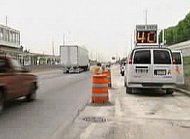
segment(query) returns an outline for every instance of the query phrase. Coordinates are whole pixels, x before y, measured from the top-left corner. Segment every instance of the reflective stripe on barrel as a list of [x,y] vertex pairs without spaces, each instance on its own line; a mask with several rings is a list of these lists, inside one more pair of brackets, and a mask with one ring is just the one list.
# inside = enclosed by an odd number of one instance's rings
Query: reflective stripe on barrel
[[92,96],[96,96],[99,97],[103,96],[107,97],[109,95],[107,93],[103,93],[101,94],[92,94]]
[[112,85],[111,84],[111,70],[107,70],[103,71],[103,74],[107,76],[108,82],[108,86],[110,89]]
[[99,88],[108,87],[108,84],[106,83],[99,84],[95,83],[93,83],[92,87],[95,88]]

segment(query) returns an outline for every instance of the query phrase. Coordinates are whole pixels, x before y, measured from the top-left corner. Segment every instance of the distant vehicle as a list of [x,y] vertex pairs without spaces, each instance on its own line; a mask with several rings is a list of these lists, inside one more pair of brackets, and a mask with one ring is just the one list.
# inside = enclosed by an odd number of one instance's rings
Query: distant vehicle
[[172,51],[172,55],[175,61],[174,69],[176,77],[176,84],[180,85],[184,84],[184,78],[183,63],[183,59],[182,52],[180,51]]
[[116,57],[114,55],[111,59],[111,64],[115,64],[117,61]]
[[167,94],[172,94],[175,83],[174,67],[171,50],[167,48],[150,47],[146,46],[148,47],[138,47],[132,50],[132,51],[128,58],[128,62],[126,66],[125,75],[125,80],[126,92],[128,93],[132,93],[132,89],[135,88],[160,88],[165,89]]
[[37,84],[37,77],[34,75],[28,73],[29,71],[23,68],[19,63],[19,62],[12,58],[4,55],[0,56],[0,113],[3,110],[5,102],[21,97],[25,96],[27,101],[31,101],[35,99],[36,99],[36,91],[38,87]]
[[125,65],[127,64],[124,63],[120,65],[120,72],[121,76],[124,76],[125,70]]
[[63,64],[63,72],[66,73],[79,73],[83,71],[87,71],[89,68],[89,62],[88,51],[84,48],[80,47],[76,45],[63,45],[61,46],[60,47],[61,64],[62,66]]

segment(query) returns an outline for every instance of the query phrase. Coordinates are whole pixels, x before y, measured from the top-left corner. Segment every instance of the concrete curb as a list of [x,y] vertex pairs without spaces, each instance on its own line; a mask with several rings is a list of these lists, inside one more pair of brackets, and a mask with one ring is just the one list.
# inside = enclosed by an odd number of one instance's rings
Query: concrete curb
[[178,88],[174,88],[174,90],[181,92],[186,95],[189,96],[190,96],[190,91],[189,91],[182,89]]

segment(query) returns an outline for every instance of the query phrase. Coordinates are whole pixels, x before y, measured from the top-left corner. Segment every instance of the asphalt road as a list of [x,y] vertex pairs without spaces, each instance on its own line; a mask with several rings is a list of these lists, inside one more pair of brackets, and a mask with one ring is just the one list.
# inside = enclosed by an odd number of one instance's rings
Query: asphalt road
[[37,73],[39,82],[39,88],[37,92],[38,96],[36,101],[28,103],[24,99],[20,99],[12,102],[7,105],[4,111],[0,116],[0,139],[46,139],[50,138],[55,134],[57,130],[63,129],[67,127],[77,115],[79,112],[86,104],[89,100],[91,93],[90,91],[91,87],[90,77],[91,77],[89,72],[85,72],[80,74],[62,74],[62,71],[56,70],[53,71]]

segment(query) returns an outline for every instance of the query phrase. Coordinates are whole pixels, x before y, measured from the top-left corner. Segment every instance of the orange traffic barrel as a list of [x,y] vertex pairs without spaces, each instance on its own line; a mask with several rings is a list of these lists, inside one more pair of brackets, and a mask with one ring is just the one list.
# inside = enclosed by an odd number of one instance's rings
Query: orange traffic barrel
[[102,73],[104,75],[108,78],[109,74],[109,71],[107,70],[103,70]]
[[107,76],[108,80],[108,87],[111,88],[111,70],[110,69],[106,70],[105,70],[101,73]]
[[111,88],[112,87],[111,80],[111,71],[112,70],[108,69],[108,77],[107,75],[108,81],[108,87]]
[[93,75],[92,80],[92,103],[107,103],[109,101],[108,94],[108,79],[106,75],[100,74],[102,75]]

